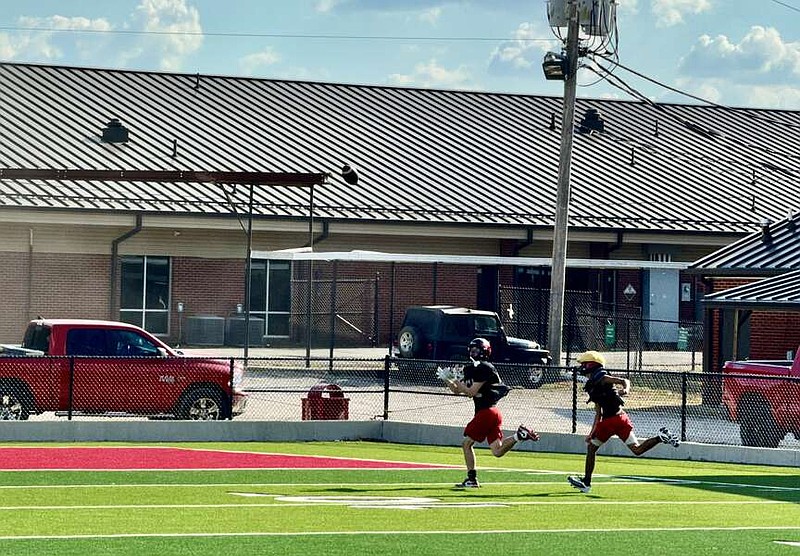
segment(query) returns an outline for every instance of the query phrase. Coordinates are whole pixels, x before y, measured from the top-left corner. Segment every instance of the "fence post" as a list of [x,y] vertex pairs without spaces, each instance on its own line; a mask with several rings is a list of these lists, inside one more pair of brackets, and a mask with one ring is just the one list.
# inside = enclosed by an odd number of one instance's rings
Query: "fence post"
[[682,390],[681,413],[681,440],[686,441],[687,408],[688,375],[688,373],[684,371],[682,374]]
[[578,383],[577,378],[577,370],[573,368],[572,371],[572,433],[577,433],[577,398],[578,394],[577,387]]
[[68,396],[68,410],[67,419],[72,420],[73,403],[74,387],[74,356],[69,356],[69,373]]
[[631,339],[630,332],[631,320],[629,316],[626,316],[626,368],[629,374],[631,367]]
[[379,338],[380,330],[379,319],[380,315],[379,306],[379,288],[380,272],[376,272],[374,283],[374,293],[373,316],[373,332],[372,347],[376,347],[380,341],[380,336]]
[[[230,359],[229,372],[229,381],[230,387],[228,411],[227,412],[228,414],[224,417],[228,420],[232,420],[233,417],[232,412],[233,408],[234,392],[234,375],[235,361],[233,357]],[[245,366],[247,366],[247,362],[245,360]]]
[[389,408],[389,386],[390,382],[389,377],[390,363],[391,359],[389,355],[386,355],[384,359],[384,401],[383,420],[388,420]]
[[336,304],[337,292],[338,270],[338,261],[334,260],[333,263],[333,275],[331,283],[330,308],[330,316],[329,359],[329,371],[333,371],[333,362],[335,345],[336,341],[335,336],[337,319],[336,318]]

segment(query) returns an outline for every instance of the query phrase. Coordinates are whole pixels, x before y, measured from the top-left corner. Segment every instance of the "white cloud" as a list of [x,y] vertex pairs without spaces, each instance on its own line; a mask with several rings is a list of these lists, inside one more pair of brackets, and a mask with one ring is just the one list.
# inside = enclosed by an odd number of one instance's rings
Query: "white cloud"
[[[64,50],[71,45],[78,47],[78,56],[84,56],[90,49],[86,46],[87,42],[96,42],[101,35],[85,35],[57,32],[74,30],[91,31],[107,31],[112,30],[112,25],[105,19],[91,19],[83,17],[67,17],[56,15],[48,17],[31,17],[23,16],[18,19],[18,25],[23,28],[40,29],[51,29],[55,31],[21,31],[10,34],[0,34],[0,55],[5,59],[16,59],[23,56],[26,61],[40,61],[49,62],[58,60],[64,56]],[[93,40],[87,41],[87,36]]]
[[443,11],[441,7],[434,7],[422,11],[419,15],[419,20],[425,23],[432,24],[436,23],[440,17]]
[[725,34],[712,37],[703,34],[692,47],[688,54],[680,60],[679,69],[683,75],[702,78],[724,78],[734,81],[761,85],[772,84],[797,83],[800,79],[800,42],[784,42],[776,29],[757,26],[753,26],[739,43],[733,43]]
[[254,53],[246,56],[241,59],[239,64],[243,72],[248,75],[255,75],[264,68],[278,63],[281,59],[280,55],[272,47],[268,47],[260,52]]
[[435,58],[430,60],[416,65],[412,74],[390,74],[389,81],[394,84],[410,86],[441,88],[450,89],[471,87],[472,78],[469,72],[463,65],[455,69],[448,69],[440,65]]
[[656,16],[656,27],[668,27],[678,25],[684,23],[684,17],[688,15],[697,15],[711,10],[712,6],[711,0],[652,0],[651,5],[651,11]]
[[545,42],[531,39],[539,38],[545,35],[545,31],[539,30],[531,23],[521,23],[514,33],[514,39],[504,42],[491,53],[489,64],[489,73],[496,75],[510,75],[530,72],[541,65],[544,53],[550,50],[558,50],[557,41]]
[[199,49],[203,41],[199,12],[184,0],[141,0],[133,15],[135,25],[150,33],[166,33],[162,35],[151,35],[144,38],[138,49],[131,52],[129,58],[154,54],[158,56],[159,67],[164,70],[179,70],[184,58]]

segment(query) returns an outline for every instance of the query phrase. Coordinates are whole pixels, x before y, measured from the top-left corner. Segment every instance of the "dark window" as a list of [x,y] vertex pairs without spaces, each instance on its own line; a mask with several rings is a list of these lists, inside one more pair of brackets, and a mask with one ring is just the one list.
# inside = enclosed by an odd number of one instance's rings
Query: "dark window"
[[121,330],[110,330],[108,333],[108,341],[111,354],[117,356],[129,356],[133,357],[144,356],[159,356],[158,348],[148,339],[133,331]]
[[68,331],[67,335],[66,354],[78,356],[104,356],[109,355],[107,348],[105,329],[76,328]]
[[51,329],[48,327],[32,324],[27,328],[22,347],[28,349],[32,349],[42,351],[46,355],[49,353],[49,344]]
[[264,320],[265,325],[264,334],[268,336],[290,336],[291,288],[291,266],[289,262],[277,260],[260,260],[252,262],[250,281],[250,303],[251,315]]
[[143,328],[155,334],[168,334],[170,298],[170,260],[166,257],[142,256],[127,256],[122,258],[121,273],[120,320]]

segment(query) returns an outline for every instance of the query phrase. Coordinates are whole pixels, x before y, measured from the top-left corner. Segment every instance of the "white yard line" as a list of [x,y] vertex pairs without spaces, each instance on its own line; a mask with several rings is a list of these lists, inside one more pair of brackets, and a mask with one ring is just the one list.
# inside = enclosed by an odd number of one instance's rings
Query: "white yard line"
[[705,532],[724,531],[728,532],[743,531],[800,531],[800,526],[744,526],[742,527],[664,527],[642,528],[592,528],[544,529],[518,529],[467,531],[458,530],[410,531],[398,530],[376,531],[321,531],[299,532],[241,532],[219,533],[131,533],[88,535],[38,535],[0,536],[1,541],[20,540],[108,539],[121,538],[197,538],[220,537],[295,537],[318,536],[419,535],[451,535],[456,536],[494,534],[601,533],[612,532],[616,533],[623,532],[643,533],[652,532]]

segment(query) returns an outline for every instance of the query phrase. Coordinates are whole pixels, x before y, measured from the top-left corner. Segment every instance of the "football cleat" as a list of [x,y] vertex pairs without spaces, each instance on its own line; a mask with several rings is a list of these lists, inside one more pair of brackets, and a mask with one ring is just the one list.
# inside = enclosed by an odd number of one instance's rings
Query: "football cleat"
[[530,440],[535,441],[539,440],[539,435],[534,431],[528,428],[521,424],[516,431],[517,438],[521,441]]
[[658,432],[658,437],[661,442],[665,444],[669,444],[676,448],[680,446],[680,441],[679,437],[675,434],[671,433],[666,427],[661,427]]
[[480,485],[477,479],[472,479],[468,477],[462,482],[455,485],[458,488],[479,488]]
[[576,476],[568,476],[567,480],[571,486],[579,490],[583,493],[589,493],[591,490],[591,486],[584,483],[583,478]]

